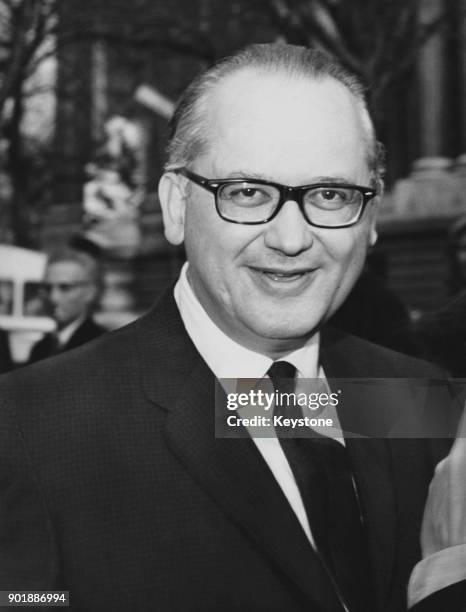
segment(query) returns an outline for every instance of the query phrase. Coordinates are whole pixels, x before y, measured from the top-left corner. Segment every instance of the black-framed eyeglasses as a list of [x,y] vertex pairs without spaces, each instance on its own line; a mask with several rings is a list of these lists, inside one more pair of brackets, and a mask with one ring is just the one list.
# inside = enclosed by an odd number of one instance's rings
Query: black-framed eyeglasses
[[221,218],[229,222],[250,225],[264,224],[273,219],[289,199],[297,203],[306,221],[312,226],[324,228],[340,228],[352,226],[359,222],[369,201],[377,195],[376,189],[351,184],[324,182],[294,187],[259,179],[242,178],[220,179],[208,179],[184,167],[173,170],[214,194],[216,210]]
[[43,293],[50,294],[53,290],[55,288],[62,293],[68,293],[77,288],[88,285],[90,283],[87,281],[80,281],[76,282],[60,282],[54,283],[44,282],[39,285],[40,289]]

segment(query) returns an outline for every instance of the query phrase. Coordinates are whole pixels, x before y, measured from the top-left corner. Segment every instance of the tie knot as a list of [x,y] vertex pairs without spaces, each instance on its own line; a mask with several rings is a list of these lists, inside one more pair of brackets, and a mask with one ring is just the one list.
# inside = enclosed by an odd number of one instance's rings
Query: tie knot
[[277,361],[272,364],[267,373],[275,387],[278,389],[283,386],[283,381],[286,380],[294,379],[296,374],[296,370],[295,366],[290,363],[286,361]]

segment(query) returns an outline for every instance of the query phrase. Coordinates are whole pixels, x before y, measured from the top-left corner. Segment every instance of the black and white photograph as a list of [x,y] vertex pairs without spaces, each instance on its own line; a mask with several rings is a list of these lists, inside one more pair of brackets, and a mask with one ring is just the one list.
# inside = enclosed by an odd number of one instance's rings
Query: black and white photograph
[[466,0],[0,0],[0,608],[63,609],[85,612],[466,612]]

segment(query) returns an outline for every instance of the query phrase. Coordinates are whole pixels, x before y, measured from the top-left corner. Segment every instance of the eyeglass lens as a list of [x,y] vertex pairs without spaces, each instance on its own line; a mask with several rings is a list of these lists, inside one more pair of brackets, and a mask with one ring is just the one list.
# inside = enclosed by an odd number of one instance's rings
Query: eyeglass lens
[[57,289],[61,292],[65,293],[70,291],[76,288],[88,284],[83,282],[67,283],[64,282],[60,283],[51,283],[43,282],[40,287],[46,293],[51,293],[55,287]]

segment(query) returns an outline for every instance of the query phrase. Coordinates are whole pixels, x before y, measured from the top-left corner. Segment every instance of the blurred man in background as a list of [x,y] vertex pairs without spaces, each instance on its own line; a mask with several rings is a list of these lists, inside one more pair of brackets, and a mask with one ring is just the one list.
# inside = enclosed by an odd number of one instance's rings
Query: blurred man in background
[[35,362],[53,355],[79,346],[101,335],[106,330],[93,320],[92,314],[97,304],[101,292],[102,282],[101,270],[98,261],[89,254],[70,249],[66,249],[50,256],[47,265],[42,286],[46,314],[53,318],[57,326],[55,332],[47,334],[33,346],[29,359],[29,363]]

